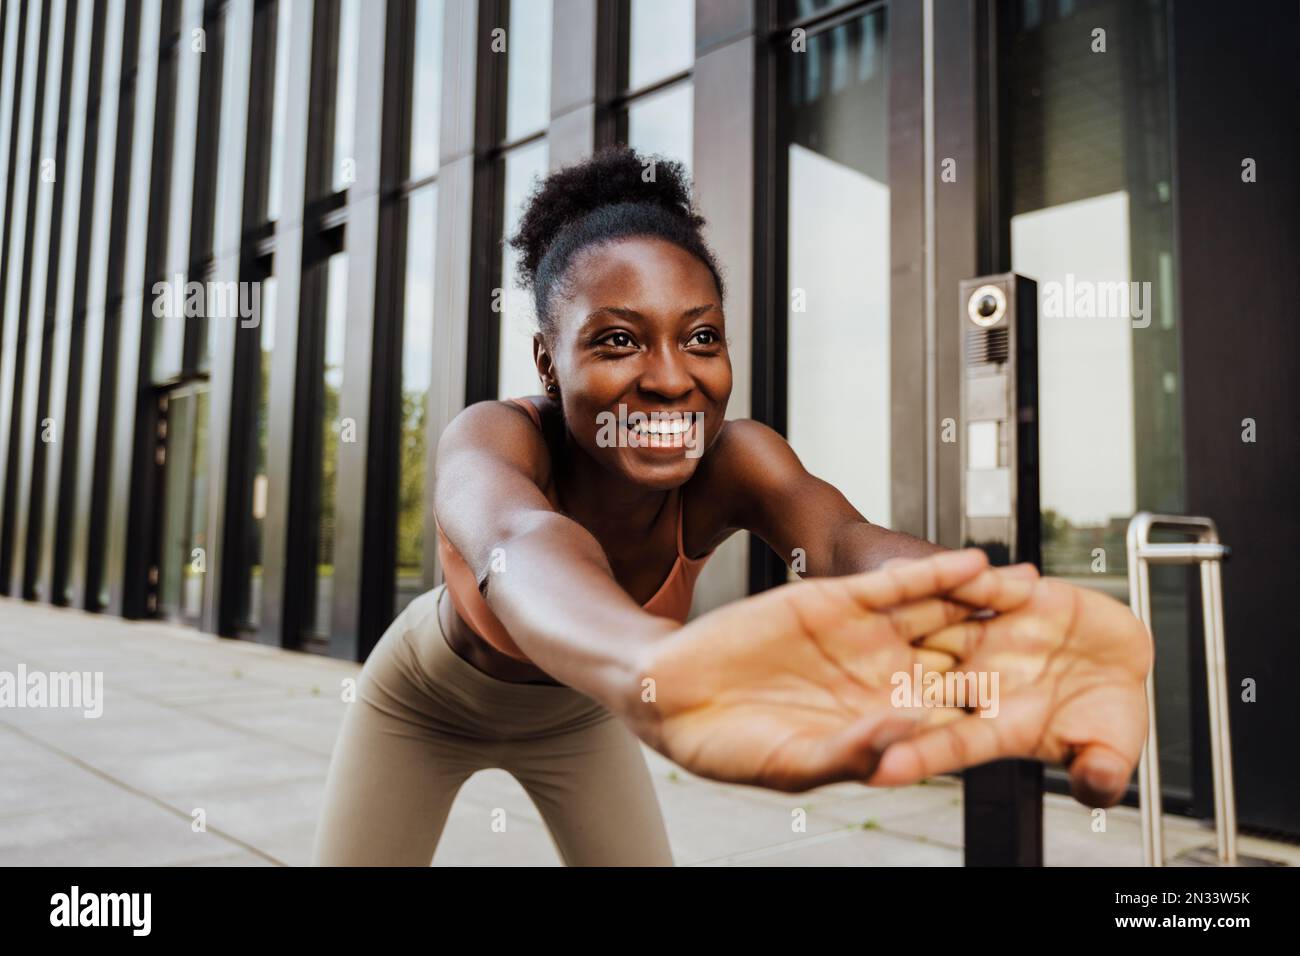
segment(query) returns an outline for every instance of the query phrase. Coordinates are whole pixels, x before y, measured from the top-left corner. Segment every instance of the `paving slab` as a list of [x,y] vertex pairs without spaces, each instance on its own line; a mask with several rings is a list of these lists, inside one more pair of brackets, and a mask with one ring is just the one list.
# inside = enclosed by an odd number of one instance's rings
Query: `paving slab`
[[[330,755],[346,710],[338,689],[360,671],[355,663],[222,638],[159,622],[135,622],[0,598],[0,670],[99,671],[104,675],[104,714],[95,720],[71,709],[0,709],[0,864],[264,866],[308,864]],[[888,791],[845,782],[795,795],[703,780],[643,746],[678,866],[961,866],[962,788],[955,777],[937,777],[922,785]],[[432,862],[436,866],[557,866],[562,862],[536,807],[518,781],[502,769],[486,769],[472,776],[457,795]],[[1048,794],[1045,798],[1045,861],[1050,866],[1114,866],[1140,863],[1139,817],[1133,808],[1111,808],[1099,830],[1090,811],[1064,796]],[[1166,816],[1165,833],[1169,857],[1213,843],[1213,830],[1200,821]],[[1242,836],[1240,851],[1300,864],[1300,847]],[[493,830],[493,810],[506,811],[506,832]],[[203,810],[206,830],[195,833],[193,812]]]

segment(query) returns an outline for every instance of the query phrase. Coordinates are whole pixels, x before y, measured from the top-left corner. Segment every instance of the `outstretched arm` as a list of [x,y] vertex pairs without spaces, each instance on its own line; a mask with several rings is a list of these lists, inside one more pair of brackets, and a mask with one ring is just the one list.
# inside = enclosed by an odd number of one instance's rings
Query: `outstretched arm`
[[[914,640],[918,647],[951,655],[945,664],[933,662],[936,670],[954,669],[998,679],[999,705],[980,715],[953,708],[931,710],[918,733],[891,746],[870,781],[878,785],[899,785],[1003,757],[1030,757],[1067,766],[1076,798],[1092,806],[1110,806],[1121,797],[1139,757],[1146,734],[1144,683],[1151,660],[1150,636],[1127,608],[1101,593],[1038,576],[1030,564],[997,570],[1002,579],[1017,577],[1031,589],[1029,599],[1016,607],[1002,606],[996,619],[973,617]],[[788,561],[795,547],[804,549],[808,576],[841,575],[942,552],[940,546],[869,524],[838,490],[808,473],[783,437],[757,422],[734,422],[725,436],[744,441],[718,442],[723,453],[711,463],[719,479],[738,486],[736,523],[754,531]]]
[[[675,622],[646,613],[617,583],[600,543],[578,523],[556,511],[542,491],[550,459],[541,434],[521,410],[501,402],[484,402],[467,408],[444,430],[438,448],[435,502],[440,528],[481,582],[487,581],[486,601],[525,655],[554,678],[593,697],[616,713],[624,712],[632,679],[631,663],[640,647],[674,630]],[[504,557],[504,570],[492,572],[494,552]]]
[[750,420],[729,421],[703,466],[706,481],[727,492],[717,498],[731,503],[730,526],[753,531],[790,565],[801,555],[804,564],[796,568],[803,577],[830,577],[875,570],[891,559],[925,557],[947,549],[919,538],[872,524],[831,484],[809,473],[785,438],[766,425]]

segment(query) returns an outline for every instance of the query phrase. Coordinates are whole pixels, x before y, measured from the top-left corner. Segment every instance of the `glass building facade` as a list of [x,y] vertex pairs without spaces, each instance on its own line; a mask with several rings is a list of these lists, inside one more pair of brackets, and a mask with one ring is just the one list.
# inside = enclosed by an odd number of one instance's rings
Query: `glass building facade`
[[[1300,662],[1271,635],[1286,613],[1275,589],[1283,532],[1300,535],[1295,506],[1277,476],[1300,464],[1279,410],[1295,407],[1296,185],[1280,182],[1295,147],[1295,68],[1296,6],[1223,13],[1230,30],[1172,0],[892,0],[5,0],[0,6],[0,419],[0,594],[91,611],[180,622],[221,635],[362,661],[399,610],[440,580],[431,502],[438,435],[466,403],[539,391],[530,349],[535,317],[505,244],[538,177],[614,142],[685,163],[725,275],[735,384],[729,417],[755,417],[785,433],[810,470],[834,483],[869,520],[955,546],[961,534],[960,450],[944,426],[959,415],[959,281],[1012,269],[1045,283],[1123,282],[1141,290],[1140,315],[1039,319],[1041,488],[1044,570],[1128,599],[1123,528],[1134,511],[1210,514],[1241,557],[1226,573],[1232,685]],[[1197,591],[1187,573],[1163,567],[1154,579],[1163,780],[1171,806],[1203,810],[1209,792]],[[1300,723],[1293,694],[1236,715],[1242,822],[1297,833],[1300,825],[1260,741],[1271,725]],[[697,590],[697,611],[786,580],[787,564],[758,541],[737,535],[712,560]],[[1248,417],[1276,444],[1244,463],[1239,433]],[[1270,243],[1273,259],[1239,252],[1251,240]],[[1224,345],[1225,288],[1238,325]],[[1274,174],[1246,183],[1243,158]]]

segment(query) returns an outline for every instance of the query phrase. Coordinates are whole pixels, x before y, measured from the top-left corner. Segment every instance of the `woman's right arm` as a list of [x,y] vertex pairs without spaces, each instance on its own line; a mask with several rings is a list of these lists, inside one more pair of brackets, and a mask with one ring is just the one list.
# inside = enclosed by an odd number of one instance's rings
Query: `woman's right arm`
[[637,658],[647,645],[677,630],[676,622],[647,613],[618,585],[601,545],[582,525],[557,512],[541,490],[549,466],[547,449],[539,431],[523,412],[501,402],[483,402],[467,408],[444,430],[438,448],[435,506],[441,529],[481,583],[487,578],[486,601],[512,638],[535,665],[561,682],[592,697],[625,719],[638,698]]

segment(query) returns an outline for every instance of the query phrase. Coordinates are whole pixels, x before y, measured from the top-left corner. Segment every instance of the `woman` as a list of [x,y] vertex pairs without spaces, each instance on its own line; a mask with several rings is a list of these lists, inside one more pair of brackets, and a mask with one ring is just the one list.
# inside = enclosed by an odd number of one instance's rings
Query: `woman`
[[[439,442],[435,503],[446,584],[416,599],[394,622],[368,658],[334,753],[315,852],[318,864],[429,864],[459,785],[479,768],[503,767],[518,779],[538,807],[567,864],[672,864],[668,841],[639,740],[703,777],[793,791],[844,779],[893,786],[1003,757],[1030,757],[1069,765],[1075,796],[1094,807],[1118,801],[1136,764],[1146,732],[1143,684],[1151,656],[1149,637],[1125,607],[1101,595],[1037,577],[1032,568],[990,569],[979,551],[952,552],[869,524],[836,489],[806,472],[782,436],[754,421],[723,421],[732,383],[719,268],[703,239],[681,166],[619,148],[549,176],[534,192],[513,242],[540,319],[533,352],[545,397],[475,404],[451,422]],[[715,548],[737,530],[751,530],[781,555],[803,555],[808,579],[732,603],[685,624],[695,578]],[[925,674],[953,669],[997,675],[998,700],[984,714],[922,705],[894,691],[918,663]]]

